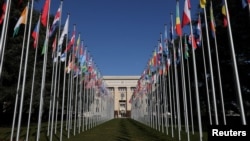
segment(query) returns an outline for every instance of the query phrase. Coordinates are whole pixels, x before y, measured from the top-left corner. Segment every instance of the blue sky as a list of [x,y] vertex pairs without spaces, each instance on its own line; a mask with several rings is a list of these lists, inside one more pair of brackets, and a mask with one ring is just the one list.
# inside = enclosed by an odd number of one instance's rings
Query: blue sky
[[[70,13],[69,28],[69,38],[71,37],[74,25],[76,25],[77,37],[79,32],[81,35],[81,39],[84,40],[84,44],[92,57],[98,69],[101,73],[101,75],[140,75],[146,67],[148,60],[150,59],[160,37],[160,33],[164,33],[164,24],[170,25],[170,15],[171,11],[175,20],[175,14],[176,0],[63,0],[62,17],[62,24],[64,24],[67,17],[67,13]],[[51,6],[50,13],[55,14],[60,4],[60,0],[51,0]],[[191,0],[191,13],[194,15],[197,11],[198,4],[199,0]],[[40,0],[40,3],[35,3],[34,8],[40,10],[43,5],[45,0]],[[180,0],[180,17],[182,17],[184,0]]]

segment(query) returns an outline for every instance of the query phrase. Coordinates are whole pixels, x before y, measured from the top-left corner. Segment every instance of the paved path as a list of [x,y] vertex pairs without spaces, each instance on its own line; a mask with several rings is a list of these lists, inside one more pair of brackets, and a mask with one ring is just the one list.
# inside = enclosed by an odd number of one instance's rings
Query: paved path
[[82,133],[75,136],[71,136],[68,140],[73,141],[163,141],[170,140],[166,135],[153,129],[142,124],[131,119],[122,118],[120,119],[112,119],[112,120],[97,126],[87,131]]

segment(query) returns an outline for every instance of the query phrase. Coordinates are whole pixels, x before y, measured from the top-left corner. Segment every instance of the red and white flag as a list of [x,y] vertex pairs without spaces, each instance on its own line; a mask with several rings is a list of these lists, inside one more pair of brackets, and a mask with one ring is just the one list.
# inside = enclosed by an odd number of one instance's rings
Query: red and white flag
[[191,16],[190,12],[191,14],[190,9],[191,9],[190,0],[185,0],[184,6],[184,10],[182,18],[182,27],[183,27],[191,22]]

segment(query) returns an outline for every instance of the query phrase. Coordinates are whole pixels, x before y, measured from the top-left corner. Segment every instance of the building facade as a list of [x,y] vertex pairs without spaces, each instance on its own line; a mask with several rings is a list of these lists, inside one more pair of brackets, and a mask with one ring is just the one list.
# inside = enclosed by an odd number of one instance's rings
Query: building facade
[[139,76],[103,76],[103,80],[104,80],[109,90],[112,94],[114,99],[114,117],[130,117],[131,113],[131,104],[129,101],[136,87],[138,79],[141,77]]

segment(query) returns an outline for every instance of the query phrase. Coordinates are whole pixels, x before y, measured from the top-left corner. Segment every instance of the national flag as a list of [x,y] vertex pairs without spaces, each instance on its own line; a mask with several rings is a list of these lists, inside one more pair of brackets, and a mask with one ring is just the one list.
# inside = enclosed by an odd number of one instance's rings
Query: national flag
[[28,6],[26,6],[24,10],[23,10],[21,15],[19,19],[14,28],[14,30],[13,37],[18,34],[19,29],[21,24],[26,24],[27,20],[28,10]]
[[0,23],[1,25],[3,21],[5,16],[6,8],[7,4],[6,0],[5,0],[2,6],[2,14],[0,18]]
[[200,0],[200,6],[201,8],[205,8],[206,4],[206,0]]
[[225,4],[224,0],[223,2],[222,8],[223,20],[223,24],[225,28],[228,24],[227,17],[227,16]]
[[182,36],[182,31],[180,22],[179,9],[179,0],[177,0],[176,3],[176,23],[175,27],[176,29],[176,33],[178,36]]
[[212,37],[215,38],[216,32],[216,26],[213,13],[212,1],[211,0],[210,7],[210,25]]
[[40,26],[40,16],[39,19],[35,28],[32,33],[32,36],[34,40],[33,47],[36,48],[38,43],[39,34]]
[[197,47],[197,43],[196,45],[195,37],[194,36],[190,34],[189,37],[189,43],[195,50]]
[[65,50],[65,52],[68,52],[75,43],[75,31],[73,31],[71,39],[67,46]]
[[47,52],[48,44],[48,39],[49,41],[48,37],[49,39],[48,35],[49,37],[49,25],[46,29],[46,34],[44,44],[42,50],[42,55],[43,55]]
[[85,62],[86,62],[86,55],[87,49],[86,47],[84,51],[83,46],[81,46],[81,50],[82,52],[80,54],[80,59],[79,60],[81,68],[83,67]]
[[45,0],[45,2],[43,8],[41,19],[41,22],[44,27],[46,27],[47,23],[48,15],[49,14],[50,0]]
[[152,57],[153,61],[152,59],[153,63],[153,64],[156,68],[158,60],[158,59],[156,51],[156,48],[153,53],[153,59]]
[[185,0],[184,5],[184,10],[182,18],[182,27],[183,27],[191,22],[191,13],[190,15],[191,12],[190,11],[191,7],[190,0]]
[[58,45],[58,53],[60,54],[58,54],[60,57],[61,46],[62,46],[65,35],[69,34],[68,33],[69,20],[69,16],[68,16],[65,23],[64,28],[59,40]]
[[64,52],[60,57],[61,62],[65,62],[66,58],[66,53]]
[[164,49],[163,52],[164,50],[164,55],[166,55],[167,57],[168,53],[168,44],[167,33],[168,35],[167,30],[167,25],[165,25],[164,39],[165,44],[164,42],[165,47],[164,45]]
[[80,35],[79,33],[78,38],[76,42],[76,45],[74,51],[76,52],[75,55],[78,59],[80,54],[81,49],[80,45],[81,47],[80,42]]
[[54,17],[54,19],[51,27],[50,30],[49,36],[51,37],[53,34],[56,28],[57,27],[60,20],[61,14],[61,7],[59,7]]

